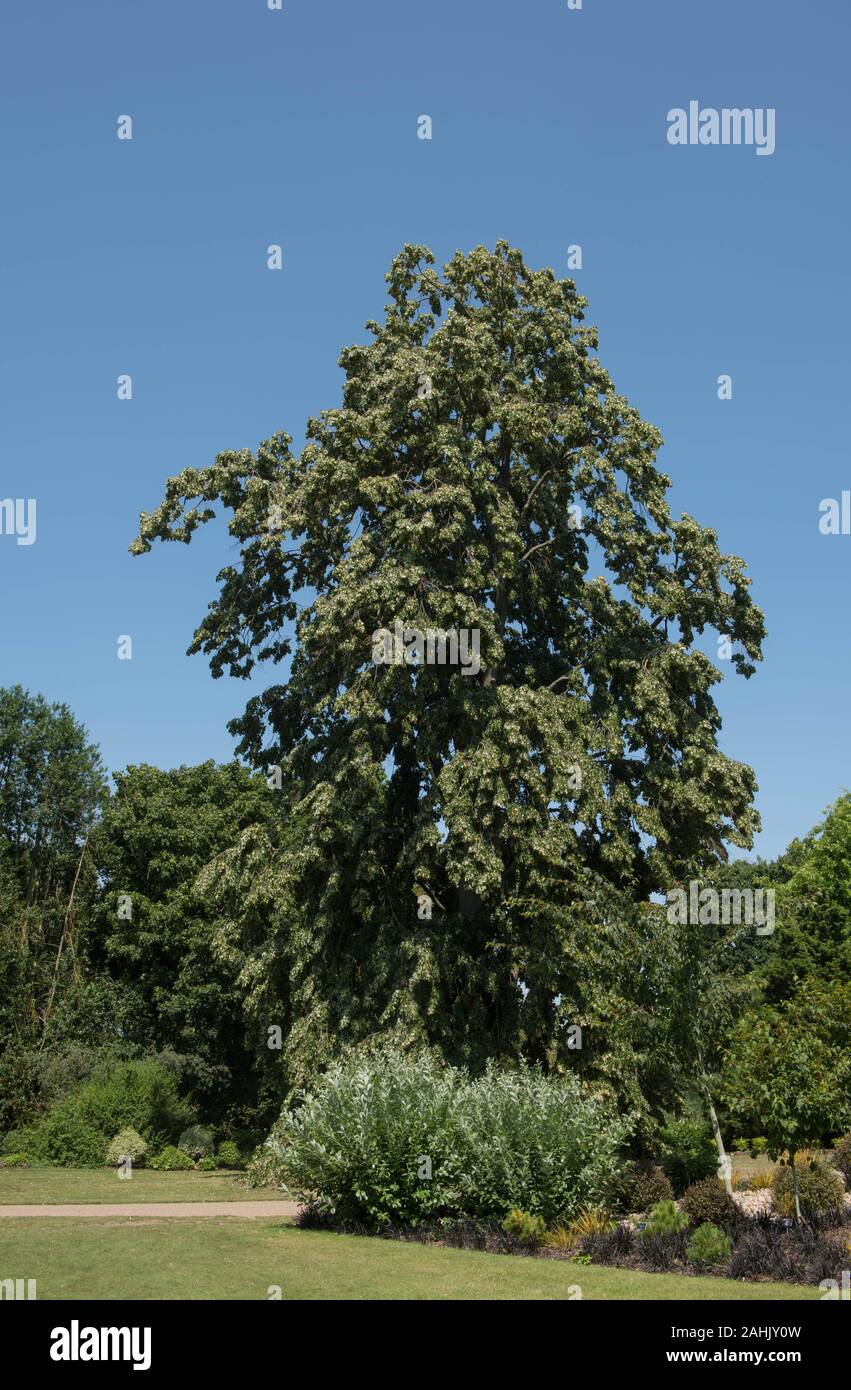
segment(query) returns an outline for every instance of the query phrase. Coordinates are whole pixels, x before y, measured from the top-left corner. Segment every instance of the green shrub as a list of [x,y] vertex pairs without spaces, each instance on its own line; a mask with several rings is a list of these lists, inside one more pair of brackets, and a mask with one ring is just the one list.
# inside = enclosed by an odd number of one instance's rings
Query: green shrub
[[69,1099],[61,1102],[35,1125],[30,1132],[28,1151],[35,1160],[42,1163],[75,1167],[99,1167],[105,1163],[109,1136],[101,1129],[87,1122],[77,1113]]
[[0,1168],[18,1168],[31,1166],[26,1155],[22,1154],[5,1154],[0,1159]]
[[749,1152],[751,1156],[755,1158],[767,1152],[768,1142],[764,1136],[759,1136],[752,1138],[737,1137],[733,1141],[731,1147],[734,1152],[742,1153]]
[[688,1258],[694,1263],[705,1266],[725,1264],[729,1260],[732,1248],[732,1239],[716,1226],[708,1222],[704,1222],[695,1231],[687,1247]]
[[[844,1189],[838,1173],[824,1163],[814,1162],[808,1166],[799,1168],[796,1164],[800,1205],[803,1212],[821,1214],[844,1210]],[[772,1185],[772,1198],[775,1211],[783,1217],[795,1216],[794,1180],[791,1165],[783,1164],[775,1169]]]
[[594,1203],[617,1165],[616,1152],[627,1127],[585,1096],[573,1075],[551,1080],[530,1066],[503,1073],[492,1066],[476,1081],[427,1054],[412,1057],[384,1048],[376,1055],[356,1055],[328,1070],[298,1110],[286,1111],[274,1127],[259,1162],[252,1162],[253,1179],[283,1184],[299,1199],[347,1224],[413,1226],[446,1216],[497,1221],[515,1207],[549,1222]]
[[835,1142],[831,1158],[832,1165],[841,1173],[846,1187],[851,1191],[851,1131]]
[[130,1158],[134,1166],[141,1167],[144,1163],[147,1147],[145,1140],[133,1129],[128,1127],[120,1131],[109,1143],[106,1154],[106,1164],[110,1167],[118,1167],[123,1159]]
[[519,1209],[512,1209],[502,1222],[502,1229],[507,1233],[530,1245],[540,1244],[546,1234],[546,1225],[543,1218],[537,1215],[531,1215]]
[[643,1238],[674,1235],[685,1229],[689,1223],[689,1219],[686,1213],[680,1211],[672,1199],[666,1199],[656,1202],[650,1209],[646,1226],[640,1233]]
[[149,1163],[150,1168],[159,1171],[181,1171],[193,1169],[195,1165],[189,1156],[174,1145],[168,1145],[154,1158]]
[[694,1227],[707,1223],[719,1226],[728,1226],[736,1220],[739,1213],[738,1208],[733,1200],[727,1193],[722,1182],[717,1178],[710,1177],[691,1185],[683,1195],[681,1205]]
[[673,1190],[670,1180],[661,1168],[649,1161],[634,1161],[624,1166],[623,1209],[629,1212],[645,1212],[656,1202],[673,1199]]
[[28,1131],[20,1129],[14,1129],[7,1132],[0,1141],[0,1155],[7,1154],[18,1154],[22,1152],[26,1152]]
[[110,1138],[126,1127],[132,1128],[152,1147],[162,1145],[185,1128],[191,1117],[191,1107],[179,1097],[174,1079],[155,1061],[139,1061],[107,1065],[96,1069],[91,1078],[54,1105],[30,1130],[29,1150],[33,1157],[46,1162],[69,1166],[98,1166],[103,1165]]
[[212,1155],[207,1155],[199,1160],[197,1167],[202,1171],[215,1171],[218,1166],[216,1159]]
[[717,1170],[717,1157],[711,1127],[706,1120],[685,1118],[670,1122],[661,1132],[662,1157],[665,1170],[671,1182],[674,1194],[679,1196],[692,1184],[713,1175]]
[[233,1169],[242,1169],[246,1165],[235,1142],[231,1140],[223,1140],[219,1147],[216,1159],[218,1167]]
[[178,1147],[195,1161],[214,1154],[214,1138],[212,1130],[200,1125],[192,1125],[181,1133],[178,1143]]

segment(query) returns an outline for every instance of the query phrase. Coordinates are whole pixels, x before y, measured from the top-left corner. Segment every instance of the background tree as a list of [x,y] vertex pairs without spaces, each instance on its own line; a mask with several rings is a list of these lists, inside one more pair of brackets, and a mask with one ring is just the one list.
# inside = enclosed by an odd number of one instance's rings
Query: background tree
[[[609,1094],[620,1112],[633,1114],[635,1141],[641,1157],[658,1152],[658,1129],[667,1118],[699,1108],[711,1124],[720,1161],[726,1157],[715,1104],[719,1072],[734,1022],[759,995],[740,942],[754,930],[746,926],[714,926],[671,919],[665,907],[653,903],[635,904],[594,875],[587,875],[582,907],[566,912],[544,900],[523,906],[538,924],[551,923],[550,961],[520,959],[521,977],[546,981],[548,967],[561,986],[556,1005],[561,1027],[550,1063],[576,1070],[594,1090]],[[532,1024],[536,1001],[526,996],[523,1022]],[[542,1030],[547,1027],[548,997],[544,990],[539,1010]],[[581,1047],[571,1035],[570,1025],[582,1028]]]
[[[733,960],[728,957],[727,966],[746,970],[753,995],[749,1014],[740,1027],[749,1038],[761,1023],[770,1031],[806,1038],[815,1055],[831,1057],[831,1104],[822,1107],[820,1140],[827,1141],[841,1133],[851,1120],[851,1061],[847,1043],[851,1004],[851,889],[851,798],[846,793],[829,809],[824,823],[793,843],[774,861],[739,862],[715,869],[710,878],[715,887],[773,888],[776,894],[776,928],[772,935],[745,934]],[[738,1065],[732,1051],[739,1043],[731,1043],[731,1057],[724,1070],[724,1089],[732,1098],[729,1123],[750,1112],[751,1134],[764,1134],[758,1107],[751,1109],[753,1097],[747,1067]],[[815,1078],[811,1087],[801,1079],[806,1092],[821,1085]]]
[[52,1049],[59,1049],[84,1009],[87,912],[95,889],[95,873],[87,842],[106,788],[99,752],[66,705],[51,703],[16,686],[0,690],[0,1126],[16,1126],[38,1106],[45,1067]]
[[775,1003],[790,998],[802,984],[816,981],[829,985],[851,980],[851,795],[845,793],[829,808],[824,822],[791,847],[787,854],[794,855],[795,868],[778,890],[778,926],[772,937],[763,973],[767,998]]
[[106,973],[130,1002],[129,1040],[148,1053],[171,1053],[186,1090],[204,1106],[206,1115],[219,1121],[226,1115],[242,1124],[256,1120],[268,1051],[247,1033],[243,996],[233,971],[214,954],[213,941],[220,924],[208,894],[196,885],[198,872],[237,839],[246,826],[268,821],[276,792],[236,762],[221,766],[211,763],[165,771],[141,764],[115,775],[116,790],[106,806],[92,844],[101,882],[92,922],[93,967]]
[[[803,841],[795,839],[783,853],[773,860],[758,858],[752,861],[742,858],[717,864],[701,875],[701,884],[719,891],[737,889],[754,891],[772,889],[775,894],[777,913],[780,909],[782,885],[788,882],[805,857],[806,851]],[[742,972],[758,972],[758,987],[762,989],[767,965],[776,954],[777,926],[774,933],[758,935],[754,930],[739,934],[735,939],[735,953],[727,958],[726,964],[738,974]]]
[[[724,842],[748,846],[755,826],[753,773],[718,751],[719,715],[710,691],[721,676],[694,641],[708,626],[731,638],[738,673],[751,675],[764,631],[740,558],[720,554],[715,534],[688,516],[673,520],[664,497],[670,482],[653,464],[661,438],[616,391],[593,351],[598,343],[573,282],[527,268],[520,253],[503,244],[456,254],[440,275],[428,250],[409,246],[392,262],[384,321],[367,324],[373,341],[343,350],[343,404],[308,422],[308,444],[297,458],[285,434],[169,480],[163,504],[142,519],[134,553],[147,551],[155,539],[184,541],[224,503],[241,558],[220,573],[221,587],[189,650],[208,653],[213,673],[249,676],[257,660],[291,666],[230,725],[251,764],[280,763],[289,806],[305,820],[300,852],[276,865],[277,943],[254,962],[260,974],[273,957],[289,960],[293,1014],[286,1061],[295,1082],[326,1061],[332,1048],[386,1030],[441,1045],[449,1058],[480,1068],[487,1057],[548,1056],[556,1033],[562,964],[539,979],[519,970],[518,957],[544,959],[518,900],[547,898],[568,907],[583,867],[641,899],[725,855]],[[452,665],[372,664],[373,634],[399,621],[407,628],[474,629],[481,633],[481,670],[473,676]],[[434,905],[432,921],[417,916],[418,897]],[[531,996],[538,1019],[526,1030],[523,1019]]]
[[795,1157],[802,1148],[818,1142],[848,1115],[848,1077],[847,1032],[839,1049],[807,1023],[805,1015],[783,1010],[745,1016],[731,1044],[726,1080],[726,1099],[732,1121],[745,1133],[765,1135],[770,1157],[775,1158],[787,1151],[792,1169],[797,1220],[802,1220]]
[[106,788],[99,752],[89,741],[86,731],[64,704],[50,704],[41,696],[32,696],[17,686],[0,691],[0,964],[8,986],[0,1012],[6,1042],[43,1042],[61,981],[78,976],[80,941],[78,927],[82,908],[93,890],[94,874],[84,850]]

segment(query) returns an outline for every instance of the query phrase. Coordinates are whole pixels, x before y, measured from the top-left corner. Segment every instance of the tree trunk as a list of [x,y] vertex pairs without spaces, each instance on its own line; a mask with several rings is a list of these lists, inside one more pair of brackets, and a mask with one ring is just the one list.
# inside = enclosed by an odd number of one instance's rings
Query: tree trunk
[[731,1164],[726,1153],[712,1097],[708,1085],[705,1080],[701,1083],[707,1105],[719,1160],[719,1169],[722,1176],[727,1194],[731,1197],[733,1192],[731,1178]]
[[794,1195],[795,1199],[796,1220],[799,1225],[802,1223],[802,1214],[800,1205],[798,1179],[797,1170],[795,1162],[795,1152],[790,1150],[790,1162],[792,1170]]
[[54,968],[52,983],[42,1021],[43,1025],[42,1035],[39,1046],[39,1051],[43,1050],[47,1037],[47,1027],[51,1014],[58,980],[60,964],[72,914],[75,893],[88,843],[87,835],[81,850],[60,937]]

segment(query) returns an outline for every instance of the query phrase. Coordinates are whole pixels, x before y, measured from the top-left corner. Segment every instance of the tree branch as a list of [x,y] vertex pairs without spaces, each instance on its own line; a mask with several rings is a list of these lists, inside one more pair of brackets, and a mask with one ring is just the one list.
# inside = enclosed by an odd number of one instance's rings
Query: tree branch
[[553,537],[530,548],[521,558],[521,563],[530,557],[536,551],[541,549],[551,544],[557,539],[554,535]]
[[522,508],[521,515],[521,519],[525,514],[537,491],[543,482],[554,470],[548,468],[541,476],[533,488]]

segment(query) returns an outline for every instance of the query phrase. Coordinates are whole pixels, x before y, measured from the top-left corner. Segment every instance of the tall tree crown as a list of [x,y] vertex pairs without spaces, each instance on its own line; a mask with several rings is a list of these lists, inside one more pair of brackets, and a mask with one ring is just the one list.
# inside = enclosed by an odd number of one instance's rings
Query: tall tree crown
[[[295,457],[286,433],[168,480],[164,502],[142,522],[133,550],[144,553],[155,539],[188,541],[219,500],[232,512],[228,528],[241,546],[240,562],[221,571],[220,588],[189,649],[207,653],[214,674],[249,675],[256,661],[291,662],[286,677],[255,698],[231,727],[252,763],[281,763],[287,795],[313,818],[297,876],[333,940],[373,943],[381,921],[400,937],[416,927],[416,892],[432,897],[456,929],[454,949],[510,980],[522,902],[541,895],[558,903],[584,867],[641,897],[725,856],[724,842],[748,846],[756,825],[753,772],[718,751],[719,716],[711,691],[721,674],[694,642],[709,627],[730,640],[733,667],[749,677],[765,631],[741,559],[720,553],[715,532],[686,515],[673,520],[665,497],[671,481],[654,466],[661,437],[616,390],[595,354],[598,341],[573,282],[527,268],[519,251],[501,243],[454,256],[440,273],[427,249],[407,245],[391,264],[384,320],[367,324],[372,341],[343,350],[343,404],[308,422],[308,445]],[[478,669],[418,660],[374,664],[374,634],[400,622],[403,631],[476,632],[480,646]],[[428,995],[457,968],[440,959],[448,938],[424,946]],[[516,971],[506,1012],[518,1015]]]

